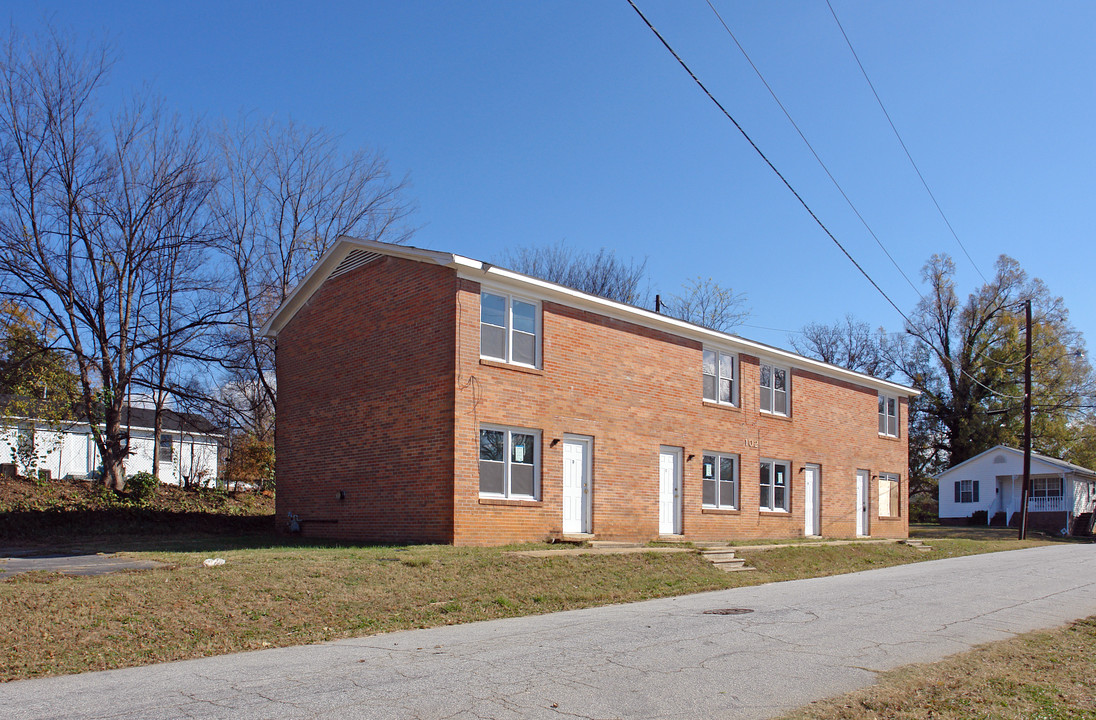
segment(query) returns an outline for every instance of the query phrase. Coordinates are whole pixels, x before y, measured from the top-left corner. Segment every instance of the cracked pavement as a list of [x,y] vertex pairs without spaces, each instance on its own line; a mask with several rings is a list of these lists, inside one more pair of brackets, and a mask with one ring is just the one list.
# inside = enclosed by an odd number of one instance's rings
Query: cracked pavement
[[[540,616],[491,621],[120,670],[0,684],[0,717],[11,719],[135,718],[332,719],[413,718],[417,720],[541,718],[764,718],[872,683],[877,672],[911,663],[933,661],[978,644],[1096,614],[1096,545],[1063,545],[925,562],[840,576],[772,584]],[[704,609],[748,607],[755,611],[744,615],[704,615]]]

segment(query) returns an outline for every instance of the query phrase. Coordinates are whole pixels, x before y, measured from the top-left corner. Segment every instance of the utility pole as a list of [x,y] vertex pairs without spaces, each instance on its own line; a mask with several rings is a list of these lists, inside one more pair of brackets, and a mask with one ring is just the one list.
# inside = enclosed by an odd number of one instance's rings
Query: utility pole
[[1031,299],[1025,301],[1026,319],[1026,345],[1025,368],[1024,403],[1024,440],[1023,479],[1021,499],[1021,517],[1019,535],[1020,540],[1026,539],[1030,485],[1031,435],[1031,393],[1032,327],[1032,310]]

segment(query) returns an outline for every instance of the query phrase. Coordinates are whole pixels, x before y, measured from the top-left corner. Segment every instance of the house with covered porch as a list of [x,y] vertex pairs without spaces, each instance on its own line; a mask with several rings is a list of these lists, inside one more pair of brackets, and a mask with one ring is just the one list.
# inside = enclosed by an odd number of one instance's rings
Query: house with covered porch
[[[939,517],[942,524],[965,524],[976,522],[994,525],[1019,526],[1022,497],[1023,471],[1023,451],[1000,444],[939,474]],[[1096,502],[1096,471],[1048,456],[1032,453],[1030,471],[1031,480],[1028,504],[1028,528],[1060,534],[1088,534],[1092,532],[1093,513]]]

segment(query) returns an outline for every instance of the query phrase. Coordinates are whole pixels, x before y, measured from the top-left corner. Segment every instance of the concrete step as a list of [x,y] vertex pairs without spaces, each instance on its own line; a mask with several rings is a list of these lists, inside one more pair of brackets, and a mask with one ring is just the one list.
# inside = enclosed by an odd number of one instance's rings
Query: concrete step
[[726,561],[737,560],[735,551],[731,550],[714,550],[712,551],[702,551],[703,557],[711,562],[716,563]]
[[756,569],[746,565],[744,560],[736,559],[738,560],[713,563],[715,567],[726,572],[751,571]]
[[706,541],[698,541],[693,543],[694,547],[702,550],[724,548],[730,547],[727,542]]

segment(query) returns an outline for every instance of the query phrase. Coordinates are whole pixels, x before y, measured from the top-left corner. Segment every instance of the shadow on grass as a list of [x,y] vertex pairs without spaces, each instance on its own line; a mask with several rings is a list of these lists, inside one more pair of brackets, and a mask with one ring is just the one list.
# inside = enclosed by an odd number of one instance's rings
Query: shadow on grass
[[41,554],[50,552],[89,553],[110,553],[128,551],[203,551],[292,546],[302,544],[299,539],[275,534],[273,515],[235,515],[201,512],[175,512],[130,506],[104,509],[50,509],[39,511],[20,510],[0,514],[0,554],[15,555]]

